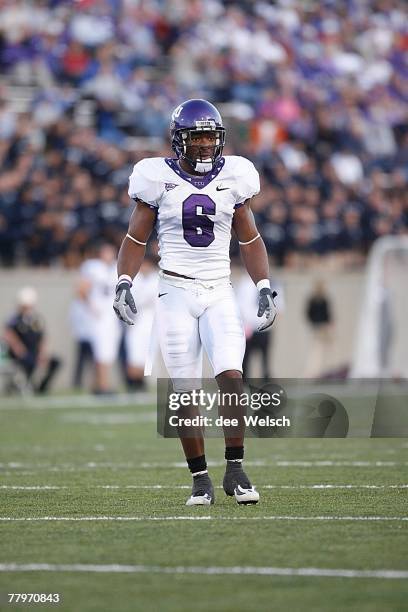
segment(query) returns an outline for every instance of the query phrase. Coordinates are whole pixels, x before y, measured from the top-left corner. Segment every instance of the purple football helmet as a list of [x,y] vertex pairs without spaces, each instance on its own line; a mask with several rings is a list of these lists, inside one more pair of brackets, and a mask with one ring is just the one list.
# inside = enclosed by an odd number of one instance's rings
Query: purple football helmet
[[[225,129],[222,124],[222,119],[220,114],[216,107],[209,102],[203,99],[190,99],[180,104],[173,112],[171,118],[170,131],[172,147],[178,159],[184,159],[196,172],[205,173],[211,171],[217,160],[221,157],[225,142]],[[195,134],[208,131],[215,132],[216,139],[211,158],[204,158],[200,151],[197,159],[192,159],[187,156],[187,147],[192,146],[192,136]]]

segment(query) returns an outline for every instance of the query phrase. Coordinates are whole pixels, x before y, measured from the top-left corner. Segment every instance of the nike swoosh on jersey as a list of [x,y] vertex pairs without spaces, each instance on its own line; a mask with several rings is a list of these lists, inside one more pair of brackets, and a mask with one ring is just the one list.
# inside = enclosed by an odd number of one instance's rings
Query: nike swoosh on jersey
[[159,298],[163,296],[169,294],[167,293],[159,293],[158,296]]
[[228,187],[222,187],[218,185],[217,184],[216,191],[220,191],[227,190],[230,188]]

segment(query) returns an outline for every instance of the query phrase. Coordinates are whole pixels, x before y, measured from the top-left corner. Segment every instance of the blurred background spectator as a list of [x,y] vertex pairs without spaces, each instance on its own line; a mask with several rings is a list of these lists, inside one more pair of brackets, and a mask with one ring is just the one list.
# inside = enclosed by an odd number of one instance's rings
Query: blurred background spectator
[[226,152],[250,156],[262,174],[262,192],[254,204],[254,212],[275,266],[302,267],[332,264],[341,267],[360,266],[371,243],[381,235],[407,233],[408,211],[406,188],[408,161],[407,103],[408,96],[406,8],[404,0],[290,1],[200,0],[79,0],[72,2],[61,0],[0,0],[0,262],[6,266],[19,265],[79,267],[90,242],[101,237],[119,246],[131,212],[125,186],[133,164],[143,156],[170,154],[168,143],[168,115],[179,102],[190,97],[206,97],[219,106],[228,128]]
[[57,357],[48,353],[46,342],[46,329],[44,321],[37,309],[37,291],[31,287],[24,287],[18,292],[16,310],[4,327],[2,340],[7,348],[9,356],[12,360],[24,374],[25,378],[24,384],[25,388],[41,393],[47,392],[61,364],[61,360]]
[[304,375],[305,378],[316,378],[322,375],[327,367],[330,351],[333,346],[334,337],[333,332],[334,320],[332,304],[326,288],[325,283],[321,280],[317,280],[311,294],[306,301],[305,310],[305,316],[310,327],[311,335]]
[[90,284],[87,278],[80,278],[77,283],[74,297],[70,305],[69,314],[70,330],[75,343],[75,359],[72,380],[72,384],[75,389],[80,389],[84,387],[84,377],[88,368],[94,377],[95,364],[94,361],[92,343],[93,314],[88,301],[90,290]]
[[117,281],[116,263],[117,251],[113,245],[105,241],[100,241],[95,250],[81,265],[79,271],[80,275],[79,284],[81,288],[82,304],[86,311],[86,320],[89,324],[88,337],[95,368],[94,393],[100,395],[112,393],[111,382],[111,370],[118,357],[122,333],[122,327],[113,310],[112,305],[115,294],[115,288]]

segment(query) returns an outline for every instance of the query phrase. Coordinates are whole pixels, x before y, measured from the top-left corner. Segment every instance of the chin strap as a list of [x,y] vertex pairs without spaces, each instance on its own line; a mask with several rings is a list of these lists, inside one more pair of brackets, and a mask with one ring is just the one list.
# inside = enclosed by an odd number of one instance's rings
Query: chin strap
[[213,167],[213,163],[211,159],[210,160],[198,161],[196,161],[195,166],[195,171],[200,173],[205,174],[211,171]]
[[193,160],[189,159],[186,155],[182,155],[183,159],[188,163],[195,172],[202,174],[206,174],[212,170],[214,166],[214,162],[212,158],[208,158],[203,160]]

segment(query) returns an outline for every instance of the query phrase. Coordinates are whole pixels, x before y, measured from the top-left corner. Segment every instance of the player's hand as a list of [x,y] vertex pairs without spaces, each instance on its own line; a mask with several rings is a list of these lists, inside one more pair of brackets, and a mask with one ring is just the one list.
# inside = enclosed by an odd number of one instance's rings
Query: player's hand
[[129,313],[129,309],[133,314],[137,314],[137,310],[131,291],[131,284],[126,280],[122,280],[117,284],[116,289],[116,296],[113,304],[113,308],[118,318],[129,325],[134,325],[134,320],[130,317]]
[[277,296],[276,290],[272,292],[269,288],[262,288],[259,292],[259,306],[257,316],[262,317],[265,313],[266,317],[264,322],[260,324],[257,331],[261,332],[265,331],[272,326],[276,317],[277,309],[273,299]]

